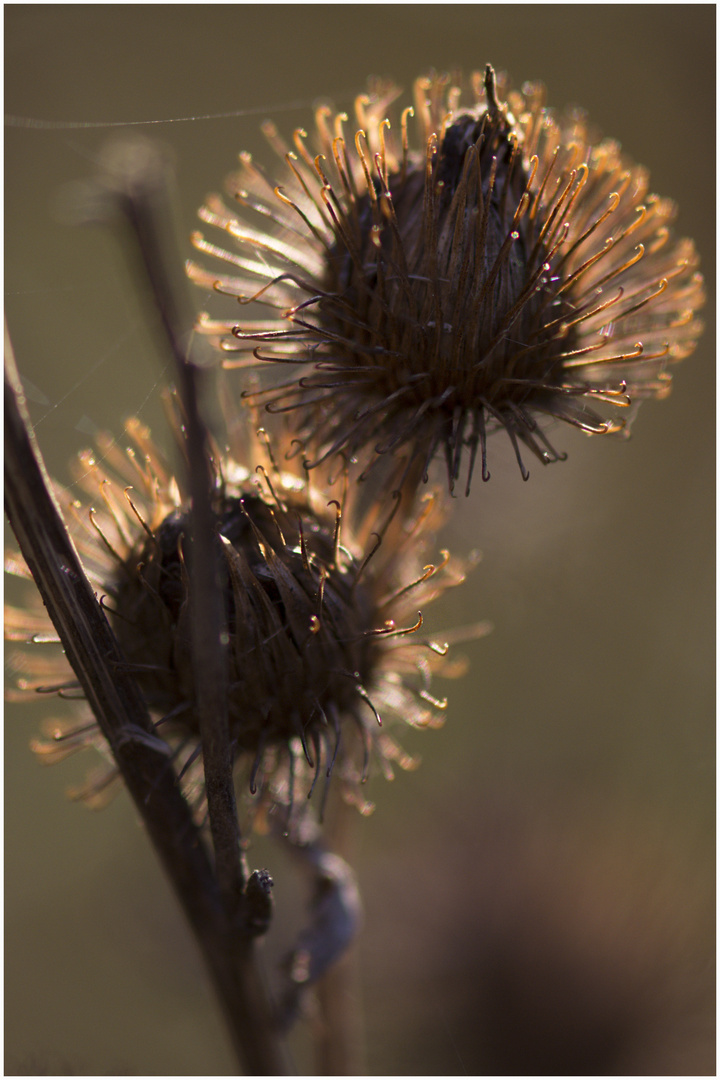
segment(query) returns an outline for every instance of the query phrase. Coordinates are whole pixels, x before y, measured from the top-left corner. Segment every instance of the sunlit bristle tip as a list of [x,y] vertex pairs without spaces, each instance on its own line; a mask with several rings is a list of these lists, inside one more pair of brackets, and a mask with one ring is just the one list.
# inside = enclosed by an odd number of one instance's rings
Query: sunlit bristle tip
[[[463,472],[466,492],[476,470],[488,480],[486,436],[496,428],[507,431],[525,477],[525,450],[545,464],[564,458],[543,431],[547,418],[562,420],[590,434],[628,432],[629,404],[668,393],[668,366],[692,352],[702,328],[696,313],[705,300],[694,243],[671,238],[675,204],[650,193],[647,170],[630,162],[612,139],[593,143],[586,117],[577,110],[560,116],[546,109],[544,88],[530,83],[517,92],[489,66],[466,82],[434,74],[416,81],[413,107],[396,106],[399,90],[379,80],[355,101],[354,121],[320,108],[312,136],[296,129],[289,148],[272,125],[265,131],[283,163],[271,183],[246,154],[228,186],[236,204],[231,211],[216,197],[201,210],[201,219],[227,234],[218,244],[195,234],[196,248],[226,264],[221,274],[190,265],[189,274],[201,287],[238,299],[243,307],[218,319],[203,316],[198,327],[221,348],[226,368],[282,364],[283,380],[258,395],[270,410],[290,413],[314,467],[341,449],[371,465],[390,460],[408,484],[424,477],[434,456],[443,456],[451,491]],[[257,300],[258,318],[247,317],[245,304]]]
[[[309,795],[335,778],[352,801],[360,802],[352,790],[374,771],[387,772],[389,760],[412,761],[393,741],[392,726],[399,719],[413,726],[432,726],[432,715],[444,706],[428,690],[428,654],[419,608],[463,579],[463,566],[443,551],[434,564],[427,561],[443,516],[437,500],[429,498],[418,513],[389,511],[384,502],[359,508],[361,488],[348,482],[347,463],[335,462],[335,489],[321,491],[307,475],[289,431],[258,429],[257,417],[244,408],[227,419],[231,452],[216,458],[212,504],[224,559],[223,589],[227,622],[228,722],[237,763],[254,808],[293,803],[297,790]],[[78,458],[77,484],[89,495],[95,509],[84,508],[71,493],[57,489],[77,547],[124,655],[123,668],[135,676],[155,723],[154,746],[165,749],[183,785],[202,804],[202,751],[190,641],[193,615],[188,567],[192,566],[192,519],[179,487],[145,429],[132,422],[125,427],[130,444],[125,453],[113,440],[101,437],[99,455],[85,453]],[[38,598],[30,607],[7,610],[6,636],[27,647],[11,659],[19,697],[39,692],[71,698],[82,697]],[[63,729],[54,724],[49,740],[36,740],[32,747],[45,761],[56,761],[90,744],[110,758],[96,725],[86,718]],[[99,806],[117,770],[111,765],[106,785],[96,777],[85,791],[90,802]],[[8,570],[24,575],[22,560],[10,557]],[[436,671],[444,672],[442,655],[437,654]]]

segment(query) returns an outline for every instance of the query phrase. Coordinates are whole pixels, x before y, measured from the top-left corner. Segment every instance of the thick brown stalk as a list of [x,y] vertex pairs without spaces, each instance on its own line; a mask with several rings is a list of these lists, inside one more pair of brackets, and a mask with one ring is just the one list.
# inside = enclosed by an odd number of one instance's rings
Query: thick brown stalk
[[[233,1045],[246,1072],[256,1075],[284,1074],[289,1071],[255,959],[255,945],[242,926],[243,906],[235,890],[233,910],[229,911],[227,877],[222,886],[166,756],[157,740],[143,697],[124,664],[117,642],[86,576],[60,515],[30,423],[10,341],[5,331],[5,491],[7,516],[70,662],[101,729],[109,743],[129,791],[201,947],[222,1006]],[[234,881],[242,880],[239,847],[236,838]]]
[[215,871],[226,921],[226,956],[236,976],[236,995],[222,998],[229,1025],[239,1037],[243,1063],[255,1073],[284,1073],[288,1071],[278,1036],[274,1014],[256,960],[253,936],[254,898],[247,893],[248,880],[241,843],[233,779],[233,759],[227,714],[227,631],[223,592],[224,562],[215,526],[212,504],[213,480],[209,433],[200,408],[208,374],[195,364],[188,351],[194,320],[185,297],[186,285],[174,240],[168,171],[160,150],[144,140],[118,144],[106,155],[107,169],[102,181],[111,200],[116,202],[131,227],[132,255],[138,255],[175,369],[183,412],[184,452],[188,490],[191,498],[192,554],[189,567],[194,687],[201,732],[208,813],[214,852]]

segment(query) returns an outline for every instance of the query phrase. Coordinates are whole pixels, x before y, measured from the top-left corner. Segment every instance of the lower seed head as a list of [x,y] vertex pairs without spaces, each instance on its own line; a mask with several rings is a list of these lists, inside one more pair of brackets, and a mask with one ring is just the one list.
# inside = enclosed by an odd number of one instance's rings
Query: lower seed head
[[[215,506],[217,530],[224,542],[225,564],[222,586],[228,631],[229,709],[231,737],[241,751],[256,751],[260,745],[284,742],[301,734],[311,741],[327,724],[327,712],[345,712],[356,705],[354,686],[372,677],[376,647],[368,635],[379,616],[372,598],[361,583],[353,588],[360,564],[350,556],[336,564],[332,533],[304,507],[285,510],[268,505],[259,495],[219,495]],[[195,698],[191,650],[192,613],[187,565],[192,563],[190,516],[185,508],[172,512],[128,560],[127,573],[118,580],[117,615],[113,624],[128,661],[155,668],[137,676],[149,703],[156,710],[166,713]],[[191,707],[183,717],[183,724],[199,734],[198,721]]]
[[[445,553],[438,566],[422,565],[444,513],[432,497],[417,514],[398,513],[396,500],[359,508],[361,490],[339,469],[339,498],[330,500],[305,474],[289,436],[281,434],[274,449],[264,431],[251,438],[252,418],[244,410],[234,417],[231,441],[245,462],[261,461],[255,474],[229,457],[218,459],[213,501],[217,535],[223,552],[222,589],[226,613],[229,734],[233,753],[251,791],[260,790],[253,806],[292,805],[294,789],[312,790],[321,773],[336,777],[346,798],[366,811],[371,807],[357,787],[377,764],[391,778],[393,762],[408,769],[415,761],[399,747],[383,720],[396,718],[412,726],[438,726],[446,704],[430,694],[430,671],[441,668],[447,645],[414,636],[423,623],[417,609],[463,578],[462,568]],[[126,427],[131,444],[124,455],[115,441],[101,436],[98,457],[88,452],[78,458],[77,481],[102,509],[86,512],[70,494],[58,489],[81,558],[112,623],[127,664],[145,695],[157,731],[156,748],[168,755],[201,808],[203,796],[201,744],[191,646],[193,615],[190,582],[193,560],[192,525],[188,504],[144,427],[132,420]],[[80,694],[64,656],[38,652],[57,642],[44,613],[32,607],[6,611],[6,635],[31,647],[13,660],[25,693],[35,688]],[[90,744],[111,757],[96,725],[88,720],[51,723],[48,740],[36,740],[34,747],[48,763]],[[113,765],[76,793],[94,806],[102,803],[118,773]],[[22,571],[20,559],[9,562],[9,570]],[[279,471],[275,460],[287,461],[288,471]]]

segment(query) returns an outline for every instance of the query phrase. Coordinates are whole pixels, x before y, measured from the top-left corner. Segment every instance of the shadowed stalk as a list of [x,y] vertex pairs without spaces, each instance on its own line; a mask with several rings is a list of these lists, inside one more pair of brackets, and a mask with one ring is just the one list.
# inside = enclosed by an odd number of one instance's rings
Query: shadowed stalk
[[[226,652],[228,637],[222,590],[222,556],[211,504],[213,476],[209,452],[209,434],[199,407],[204,373],[187,355],[193,318],[184,302],[185,280],[173,270],[183,264],[174,248],[167,175],[161,153],[149,143],[122,145],[112,158],[109,185],[117,185],[113,194],[127,219],[149,283],[175,367],[183,411],[188,490],[191,499],[192,559],[189,566],[193,672],[202,742],[207,806],[215,858],[215,870],[228,927],[226,946],[238,975],[238,988],[243,1001],[242,1015],[232,1020],[242,1028],[243,1060],[256,1072],[285,1073],[287,1069],[277,1045],[274,1015],[255,959],[252,923],[258,893],[247,894],[247,870],[241,844],[233,778],[233,758],[228,725]],[[257,1042],[264,1046],[263,1060],[251,1062],[246,1046]],[[269,887],[258,898],[269,906]]]
[[221,584],[223,563],[211,505],[213,475],[209,455],[207,427],[201,415],[199,401],[203,373],[188,356],[192,316],[183,306],[184,280],[172,271],[174,254],[178,267],[183,263],[174,250],[168,212],[167,182],[160,153],[146,142],[121,144],[108,155],[108,185],[131,228],[131,236],[149,283],[175,369],[183,411],[184,457],[191,505],[192,558],[189,570],[194,684],[201,729],[209,819],[215,854],[216,870],[226,910],[231,922],[238,916],[247,876],[242,857],[232,772],[232,762],[227,715],[227,630]]
[[165,273],[160,239],[163,221],[156,205],[162,201],[158,160],[141,148],[141,155],[125,150],[116,156],[114,174],[103,193],[122,208],[132,226],[176,364],[185,414],[186,451],[193,516],[193,555],[190,573],[194,616],[193,651],[211,832],[214,850],[214,866],[154,730],[142,696],[131,675],[123,670],[119,647],[83,571],[54,500],[31,428],[10,343],[6,336],[5,417],[5,472],[7,513],[21,549],[67,654],[201,947],[217,991],[236,1053],[246,1072],[256,1075],[287,1074],[290,1070],[257,962],[254,939],[258,908],[269,908],[269,875],[254,873],[246,884],[235,802],[226,712],[223,609],[217,570],[217,541],[212,526],[207,432],[198,408],[199,372],[185,357],[181,339],[192,320],[183,320],[171,277]]
[[[366,1071],[363,1049],[363,1023],[358,965],[358,947],[355,941],[319,982],[316,990],[321,1019],[316,1026],[314,1037],[315,1066],[319,1075],[363,1075]],[[335,795],[330,806],[325,829],[325,845],[352,866],[355,862],[357,812]]]

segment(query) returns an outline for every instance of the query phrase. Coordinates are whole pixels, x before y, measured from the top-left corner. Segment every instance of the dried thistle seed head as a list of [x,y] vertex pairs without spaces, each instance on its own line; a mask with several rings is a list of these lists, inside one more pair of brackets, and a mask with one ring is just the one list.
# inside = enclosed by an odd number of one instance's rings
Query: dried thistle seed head
[[[381,721],[396,716],[414,727],[438,724],[445,704],[430,695],[430,672],[441,667],[447,646],[421,638],[419,607],[463,578],[463,568],[445,553],[439,566],[421,566],[443,514],[432,497],[414,519],[380,506],[360,522],[355,502],[357,488],[340,469],[338,498],[330,499],[309,482],[287,437],[279,435],[274,444],[260,431],[247,457],[251,416],[241,415],[229,436],[245,465],[230,457],[217,458],[213,507],[225,557],[223,590],[227,620],[228,708],[231,744],[257,806],[293,805],[295,791],[307,795],[322,775],[324,791],[332,774],[340,776],[347,799],[369,809],[358,788],[373,765],[392,777],[392,761],[409,768],[413,763]],[[193,565],[189,505],[145,429],[135,420],[125,428],[130,442],[125,454],[107,437],[98,442],[98,454],[85,453],[78,459],[78,482],[104,508],[87,512],[64,491],[59,495],[74,523],[74,538],[92,582],[103,599],[130,670],[135,674],[156,723],[157,739],[203,805],[201,747],[190,641],[193,616],[187,567]],[[14,660],[22,688],[80,694],[63,656],[47,657],[45,650],[57,641],[38,605],[6,612],[6,634],[34,647]],[[108,752],[94,723],[52,724],[49,741],[37,741],[34,749],[51,761],[91,743]],[[92,780],[80,796],[100,803],[117,771],[113,768]],[[8,569],[23,572],[17,558]]]
[[[371,630],[374,612],[363,587],[351,596],[352,574],[335,561],[332,532],[305,507],[285,513],[261,494],[219,492],[214,509],[226,559],[225,598],[230,644],[230,735],[242,752],[255,751],[261,744],[307,737],[312,741],[316,733],[310,717],[334,708],[343,713],[353,702],[355,687],[347,672],[356,672],[361,684],[372,672],[375,648],[366,633]],[[138,665],[138,680],[152,709],[166,713],[195,698],[191,645],[192,609],[186,565],[193,563],[190,509],[184,506],[172,511],[129,557],[129,574],[118,579],[116,632],[128,662]],[[197,719],[190,709],[184,723],[199,735]],[[322,618],[317,594],[323,581]]]
[[[199,212],[205,222],[229,234],[228,248],[194,235],[196,248],[227,263],[224,275],[189,263],[190,277],[204,288],[268,307],[266,319],[201,317],[200,328],[224,351],[226,367],[246,367],[260,361],[281,362],[290,378],[264,394],[268,410],[294,412],[314,465],[341,448],[369,463],[393,457],[423,476],[437,451],[444,453],[451,491],[466,455],[468,491],[479,447],[486,480],[486,433],[495,428],[508,432],[525,479],[520,442],[544,463],[561,459],[541,427],[545,417],[563,420],[591,434],[628,433],[633,404],[669,392],[668,365],[690,354],[703,327],[695,315],[705,299],[694,243],[670,238],[675,205],[650,193],[647,171],[628,160],[614,140],[593,141],[586,117],[577,110],[558,117],[546,108],[541,85],[511,91],[489,66],[466,83],[434,75],[415,82],[415,107],[392,111],[398,89],[379,82],[355,102],[355,123],[325,107],[318,110],[313,140],[298,128],[288,148],[271,123],[263,131],[286,165],[272,181],[245,153],[228,189],[241,209],[230,210],[215,196]],[[407,120],[413,113],[420,149],[411,148]]]

